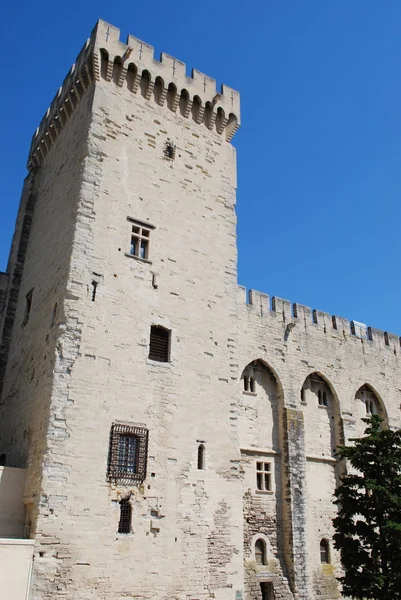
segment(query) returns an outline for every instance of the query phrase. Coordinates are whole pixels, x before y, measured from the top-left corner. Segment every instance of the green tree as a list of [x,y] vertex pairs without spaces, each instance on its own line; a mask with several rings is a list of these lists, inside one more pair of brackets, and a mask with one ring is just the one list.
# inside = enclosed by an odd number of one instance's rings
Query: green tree
[[339,510],[338,515],[334,520],[335,533],[334,538],[334,545],[340,552],[344,575],[340,580],[343,587],[343,594],[356,599],[391,600],[401,600],[401,430],[393,431],[383,427],[381,417],[374,415],[368,419],[364,419],[368,426],[363,437],[351,440],[355,445],[338,447],[338,457],[348,461],[348,474],[343,477],[335,492],[336,500]]

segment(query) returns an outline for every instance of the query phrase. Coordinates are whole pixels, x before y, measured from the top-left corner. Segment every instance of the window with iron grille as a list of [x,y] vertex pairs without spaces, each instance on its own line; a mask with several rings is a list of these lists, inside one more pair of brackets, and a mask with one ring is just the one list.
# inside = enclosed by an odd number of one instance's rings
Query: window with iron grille
[[131,505],[129,499],[125,498],[120,501],[120,517],[118,527],[118,533],[123,534],[127,534],[131,533],[131,522],[132,510]]
[[111,428],[108,467],[108,477],[109,481],[130,482],[134,481],[141,482],[145,479],[146,475],[148,438],[148,430],[144,428],[135,426],[118,423],[114,423]]
[[163,327],[159,326],[152,325],[150,332],[149,359],[160,362],[169,362],[170,356],[170,337],[171,331]]

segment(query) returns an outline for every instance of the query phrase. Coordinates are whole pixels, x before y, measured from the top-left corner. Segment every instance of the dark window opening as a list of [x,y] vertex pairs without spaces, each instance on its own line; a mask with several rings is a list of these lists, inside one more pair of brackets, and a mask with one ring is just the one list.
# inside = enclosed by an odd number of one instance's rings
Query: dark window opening
[[301,402],[305,403],[305,390],[303,387],[301,390],[300,396],[301,394]]
[[324,406],[328,406],[327,394],[325,390],[323,393],[323,404]]
[[28,322],[30,315],[32,305],[33,293],[33,287],[26,295],[26,301],[24,317],[22,324],[22,326],[25,326]]
[[176,147],[171,141],[167,140],[167,141],[164,148],[164,154],[165,158],[170,160],[174,160],[176,155]]
[[265,540],[259,539],[255,542],[255,559],[257,564],[261,565],[265,565],[266,563],[266,545],[264,541]]
[[169,362],[170,354],[170,334],[171,332],[163,327],[159,326],[152,325],[150,332],[149,359],[160,362]]
[[274,600],[275,597],[273,584],[270,582],[261,582],[260,584],[262,600]]
[[255,393],[255,381],[254,377],[250,377],[249,382],[249,384],[250,392]]
[[243,378],[244,384],[244,391],[249,391],[249,378],[248,376],[244,376],[244,380]]
[[92,281],[92,294],[91,298],[92,302],[94,302],[96,298],[96,294],[97,290],[98,282],[94,281]]
[[6,466],[6,455],[7,454],[4,453],[0,454],[0,466]]
[[131,505],[129,499],[124,499],[120,501],[120,517],[118,527],[118,533],[123,534],[127,534],[131,533],[131,522],[132,510]]
[[205,448],[203,444],[200,444],[198,447],[197,466],[198,470],[204,470],[205,468]]
[[144,428],[116,423],[114,423],[111,429],[108,468],[108,479],[111,481],[135,481],[142,482],[146,476],[147,456],[148,434],[148,430]]
[[322,539],[320,543],[320,559],[321,563],[325,563],[328,564],[330,563],[329,550],[329,544],[327,540],[326,539]]

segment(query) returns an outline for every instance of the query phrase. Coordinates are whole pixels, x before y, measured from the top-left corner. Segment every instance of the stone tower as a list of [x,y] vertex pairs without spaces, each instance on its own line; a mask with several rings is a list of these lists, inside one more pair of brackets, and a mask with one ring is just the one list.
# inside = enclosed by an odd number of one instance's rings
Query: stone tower
[[9,283],[5,301],[1,371],[2,392],[0,449],[10,466],[27,468],[25,494],[27,534],[36,539],[31,598],[111,599],[133,597],[232,598],[236,590],[242,590],[242,513],[238,444],[233,407],[236,393],[237,289],[235,220],[236,156],[230,141],[239,125],[239,93],[225,86],[217,94],[215,81],[195,70],[187,77],[183,63],[163,53],[160,61],[153,59],[153,48],[130,35],[123,44],[116,28],[100,20],[34,135],[8,270]]
[[[235,220],[236,164],[231,140],[239,124],[239,95],[226,85],[217,94],[214,80],[194,70],[188,78],[183,63],[165,54],[155,61],[152,47],[130,36],[125,44],[119,41],[119,30],[100,20],[34,135],[7,271],[0,274],[0,590],[3,564],[16,564],[16,546],[21,546],[18,560],[27,568],[18,588],[29,591],[29,600],[275,600],[337,600],[340,596],[337,581],[342,569],[333,542],[333,491],[342,472],[334,450],[339,443],[364,433],[364,417],[378,412],[390,427],[400,427],[401,351],[400,337],[276,297],[238,286]],[[5,486],[11,506],[4,508]],[[13,544],[7,537],[28,538]],[[8,563],[2,559],[9,545]],[[274,248],[269,261],[278,259]]]

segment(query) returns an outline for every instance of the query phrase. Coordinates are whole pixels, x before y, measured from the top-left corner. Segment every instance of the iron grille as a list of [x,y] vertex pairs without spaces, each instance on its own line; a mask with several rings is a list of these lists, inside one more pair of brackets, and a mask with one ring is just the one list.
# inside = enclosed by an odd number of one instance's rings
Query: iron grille
[[144,428],[135,426],[118,423],[113,423],[111,428],[108,464],[108,480],[122,483],[135,481],[142,482],[146,476],[148,437],[148,430]]
[[160,362],[169,362],[170,338],[170,331],[160,326],[151,326],[150,337],[149,355],[149,359],[154,360]]
[[118,528],[118,533],[126,534],[131,533],[131,517],[132,511],[129,499],[124,499],[120,501],[120,516]]

